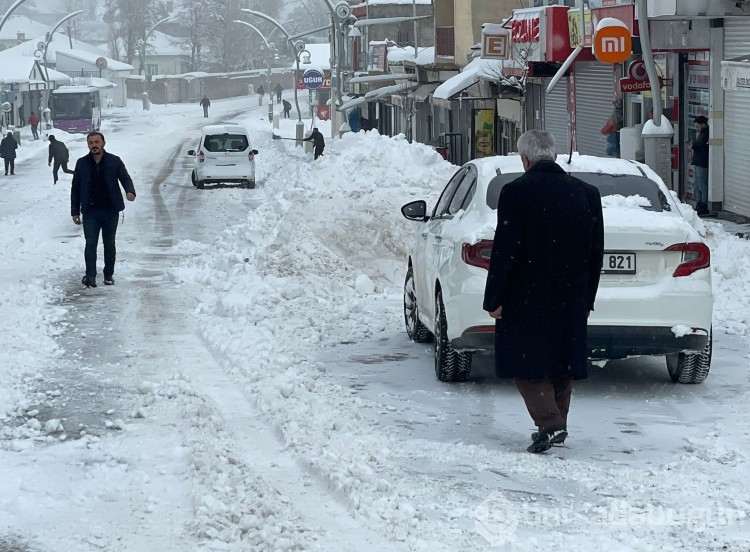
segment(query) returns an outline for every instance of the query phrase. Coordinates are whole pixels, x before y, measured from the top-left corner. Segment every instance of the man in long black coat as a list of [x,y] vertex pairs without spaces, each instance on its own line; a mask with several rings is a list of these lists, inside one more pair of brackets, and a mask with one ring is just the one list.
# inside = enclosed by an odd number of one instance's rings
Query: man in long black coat
[[533,436],[528,452],[542,452],[567,438],[567,420],[573,380],[587,377],[587,317],[593,309],[603,260],[603,226],[601,198],[596,188],[568,175],[555,161],[554,137],[548,132],[532,130],[523,134],[517,143],[525,171],[523,176],[505,185],[500,194],[497,224],[485,293],[484,308],[496,321],[496,369],[499,376],[515,378],[516,385],[538,430]]

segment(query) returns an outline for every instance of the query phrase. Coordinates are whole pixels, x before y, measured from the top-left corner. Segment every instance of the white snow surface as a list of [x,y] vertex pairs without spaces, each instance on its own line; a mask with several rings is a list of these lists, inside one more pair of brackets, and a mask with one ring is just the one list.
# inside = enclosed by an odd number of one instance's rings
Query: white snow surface
[[[328,139],[324,157],[315,162],[290,140],[275,140],[255,97],[212,101],[211,117],[204,121],[197,105],[154,106],[144,113],[138,101],[105,115],[106,149],[124,158],[139,195],[126,209],[118,231],[116,285],[82,290],[84,237],[69,217],[69,175],[54,187],[47,165],[47,140],[32,141],[25,127],[14,177],[0,177],[0,248],[4,257],[0,285],[0,550],[59,551],[464,551],[475,550],[748,551],[749,372],[750,242],[727,232],[719,222],[701,223],[687,205],[679,208],[710,236],[715,297],[713,369],[704,385],[672,385],[662,359],[632,359],[608,362],[575,388],[568,444],[538,456],[524,452],[533,426],[512,384],[496,378],[485,365],[467,385],[445,385],[433,378],[431,347],[409,342],[403,330],[402,285],[414,226],[398,213],[401,205],[418,198],[432,205],[455,169],[429,147],[370,132],[330,139],[330,124],[317,123]],[[231,120],[247,125],[257,150],[258,189],[194,189],[188,176],[193,160],[186,156],[202,124]],[[76,158],[86,153],[85,137],[54,131]],[[293,137],[295,120],[283,120],[281,136]]]

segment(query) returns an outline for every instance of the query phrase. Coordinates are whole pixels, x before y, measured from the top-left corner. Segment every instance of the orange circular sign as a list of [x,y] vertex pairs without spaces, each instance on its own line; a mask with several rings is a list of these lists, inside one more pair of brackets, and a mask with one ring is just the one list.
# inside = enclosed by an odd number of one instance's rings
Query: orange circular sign
[[610,26],[603,26],[597,29],[592,42],[592,50],[597,60],[603,63],[616,64],[625,62],[632,54],[632,38],[629,30],[626,26],[612,25]]

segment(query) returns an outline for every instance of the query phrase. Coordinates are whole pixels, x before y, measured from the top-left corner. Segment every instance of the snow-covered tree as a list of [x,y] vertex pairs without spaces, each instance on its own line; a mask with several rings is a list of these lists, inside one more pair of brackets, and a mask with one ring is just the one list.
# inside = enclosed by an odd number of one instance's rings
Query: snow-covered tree
[[119,52],[118,44],[122,45],[126,62],[132,65],[136,56],[140,54],[140,48],[147,48],[147,38],[146,34],[152,25],[167,15],[168,4],[162,0],[104,0],[104,19],[110,29],[110,49],[115,57]]

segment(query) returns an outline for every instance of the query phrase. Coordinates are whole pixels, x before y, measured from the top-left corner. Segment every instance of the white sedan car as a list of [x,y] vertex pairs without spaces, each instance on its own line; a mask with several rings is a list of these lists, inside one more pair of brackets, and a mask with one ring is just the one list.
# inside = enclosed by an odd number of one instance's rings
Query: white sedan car
[[[604,264],[594,310],[588,322],[588,342],[590,359],[614,359],[644,355],[665,355],[670,378],[679,383],[700,383],[709,375],[712,345],[711,332],[713,302],[709,249],[703,237],[680,213],[681,206],[657,175],[646,165],[625,160],[574,155],[558,157],[558,164],[573,175],[599,188],[604,209],[605,245]],[[496,223],[496,209],[502,186],[518,177],[524,171],[519,156],[497,156],[470,161],[460,168],[446,185],[434,209],[428,214],[426,201],[413,201],[401,207],[403,216],[418,223],[414,245],[409,255],[404,291],[404,313],[408,337],[419,343],[435,341],[435,374],[440,381],[465,381],[470,374],[472,354],[494,352],[494,320],[481,308]]]

